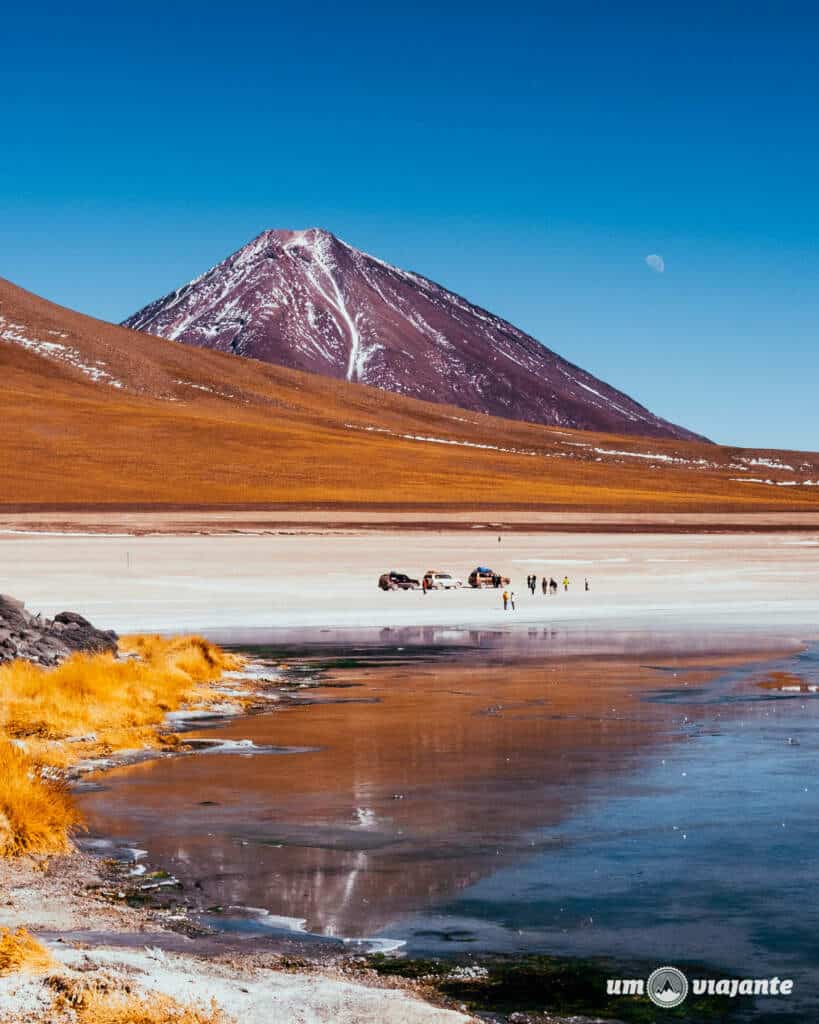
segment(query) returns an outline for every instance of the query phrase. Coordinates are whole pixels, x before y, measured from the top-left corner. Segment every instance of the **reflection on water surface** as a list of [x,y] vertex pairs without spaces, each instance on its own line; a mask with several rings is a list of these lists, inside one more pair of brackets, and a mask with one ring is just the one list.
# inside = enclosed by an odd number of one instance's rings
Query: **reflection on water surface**
[[417,644],[380,637],[376,644],[330,643],[256,649],[253,654],[287,661],[289,682],[319,681],[276,711],[193,734],[303,752],[250,756],[217,753],[142,764],[101,776],[102,789],[83,794],[83,805],[96,831],[134,841],[201,895],[202,905],[257,908],[330,936],[390,936],[419,954],[474,950],[543,952],[708,962],[744,974],[793,976],[805,1000],[819,992],[819,910],[812,896],[819,878],[815,857],[819,661],[813,651],[760,660],[718,651],[675,657],[667,639],[641,655],[573,654],[542,633],[501,643]]

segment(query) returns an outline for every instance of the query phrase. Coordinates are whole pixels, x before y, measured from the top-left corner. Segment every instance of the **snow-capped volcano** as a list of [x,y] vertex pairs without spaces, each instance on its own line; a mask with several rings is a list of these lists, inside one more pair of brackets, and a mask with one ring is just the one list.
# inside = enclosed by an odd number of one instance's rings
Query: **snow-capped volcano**
[[182,342],[370,385],[401,394],[519,420],[586,429],[662,437],[693,438],[697,435],[657,417],[632,399],[570,363],[516,327],[420,275],[396,268],[351,246],[324,230],[314,228],[302,231],[268,230],[189,284],[147,306],[124,321],[125,326]]

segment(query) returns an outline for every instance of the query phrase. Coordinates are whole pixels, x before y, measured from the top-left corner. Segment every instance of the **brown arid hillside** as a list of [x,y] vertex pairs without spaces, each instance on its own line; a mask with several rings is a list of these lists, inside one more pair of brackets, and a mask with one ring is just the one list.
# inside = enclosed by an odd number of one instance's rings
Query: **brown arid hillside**
[[0,279],[0,396],[3,412],[0,507],[10,509],[72,507],[263,507],[510,508],[645,511],[819,511],[819,457],[816,453],[745,450],[692,441],[609,435],[534,425],[407,398],[362,385],[178,344],[68,311]]

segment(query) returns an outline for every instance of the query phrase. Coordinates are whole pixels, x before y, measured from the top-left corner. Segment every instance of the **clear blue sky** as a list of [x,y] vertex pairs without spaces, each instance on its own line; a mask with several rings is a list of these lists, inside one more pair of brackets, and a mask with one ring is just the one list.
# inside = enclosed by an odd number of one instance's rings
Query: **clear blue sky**
[[[16,4],[3,14],[0,89],[3,114],[0,159],[0,275],[58,302],[114,321],[191,278],[267,227],[322,226],[382,258],[426,274],[516,323],[570,359],[630,393],[660,414],[727,443],[819,449],[819,191],[819,13],[809,5],[736,3],[640,4],[324,3],[196,5],[171,1],[118,12],[115,4]],[[649,253],[664,258],[662,274],[645,263]]]

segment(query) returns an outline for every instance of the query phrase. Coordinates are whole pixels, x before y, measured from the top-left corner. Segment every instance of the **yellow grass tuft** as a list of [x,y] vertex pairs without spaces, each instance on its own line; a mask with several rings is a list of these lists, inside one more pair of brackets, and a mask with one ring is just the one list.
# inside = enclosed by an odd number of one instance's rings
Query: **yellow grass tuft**
[[200,637],[135,636],[124,639],[121,650],[133,656],[119,661],[113,654],[76,654],[55,668],[47,669],[21,659],[0,667],[0,858],[27,853],[49,854],[67,851],[71,832],[80,822],[65,788],[41,778],[37,771],[44,766],[64,769],[87,757],[118,750],[153,745],[162,741],[159,731],[166,713],[209,696],[208,685],[220,679],[224,671],[240,667],[245,660],[227,653]]
[[46,948],[23,927],[19,927],[15,931],[5,928],[0,929],[0,976],[18,973],[44,973],[53,967],[55,962]]
[[121,652],[136,654],[146,664],[180,671],[196,682],[210,682],[218,680],[224,671],[236,670],[242,667],[244,660],[241,656],[229,653],[199,636],[187,636],[166,638],[158,635],[136,635],[123,637],[119,644]]
[[[54,854],[66,852],[70,847],[70,835],[80,824],[81,820],[68,791],[63,785],[41,778],[32,759],[11,743],[0,738],[0,857],[6,858],[23,854]],[[2,964],[2,955],[0,951],[0,968]]]
[[50,764],[64,764],[57,755],[49,757],[47,742],[88,737],[97,745],[115,749],[146,743],[145,727],[155,728],[162,723],[165,713],[206,696],[203,685],[218,680],[225,670],[242,665],[242,659],[223,651],[199,637],[165,638],[151,636],[126,638],[120,647],[136,657],[120,661],[112,654],[77,654],[51,670],[20,660],[0,668],[0,734],[24,740],[38,758]]
[[123,993],[88,992],[76,1010],[77,1024],[233,1024],[234,1019],[225,1014],[213,1000],[208,1008],[198,1004],[182,1004],[167,996],[155,993],[145,996]]

